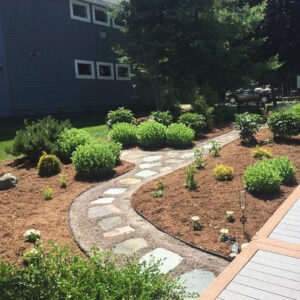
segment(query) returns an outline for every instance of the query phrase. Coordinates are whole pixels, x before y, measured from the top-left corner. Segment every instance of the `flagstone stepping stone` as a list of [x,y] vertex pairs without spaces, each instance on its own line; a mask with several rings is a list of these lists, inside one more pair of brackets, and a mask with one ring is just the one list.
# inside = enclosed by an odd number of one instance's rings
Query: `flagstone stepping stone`
[[124,193],[127,189],[125,188],[112,188],[108,190],[103,193],[103,194],[110,195],[119,195]]
[[177,254],[163,248],[157,248],[146,254],[142,257],[140,258],[139,263],[141,263],[146,262],[146,266],[148,266],[154,263],[156,263],[160,261],[160,264],[158,268],[161,273],[165,274],[174,269],[182,262],[183,258]]
[[135,231],[132,227],[128,226],[123,226],[125,227],[116,228],[115,230],[108,232],[107,232],[103,234],[104,238],[111,238],[131,233]]
[[166,153],[168,154],[167,155],[172,158],[176,157],[180,154],[177,152],[170,151]]
[[106,231],[111,230],[120,225],[124,222],[119,216],[115,216],[113,217],[109,217],[102,220],[97,224],[103,229],[101,230]]
[[145,178],[153,176],[157,174],[159,172],[148,170],[145,170],[141,171],[134,175],[136,176]]
[[182,163],[182,160],[174,159],[170,159],[166,161],[166,164],[177,164]]
[[143,158],[143,161],[146,162],[153,162],[161,159],[162,157],[162,155],[157,155],[155,156],[150,156]]
[[182,154],[180,157],[180,158],[185,159],[189,159],[194,157],[194,153],[193,152],[189,152],[189,153]]
[[[186,293],[194,293],[201,294],[215,278],[215,277],[214,273],[204,270],[200,269],[196,269],[192,271],[184,274],[179,277],[179,282],[185,289]],[[187,297],[189,298],[185,298],[185,300],[191,300],[196,298]]]
[[98,218],[108,216],[108,215],[121,213],[121,210],[113,205],[111,204],[109,204],[109,205],[93,207],[88,209],[88,217],[89,219],[94,218]]
[[139,250],[143,248],[148,246],[146,241],[142,238],[133,238],[124,241],[117,244],[113,250],[114,253],[117,254],[124,254],[129,256],[134,254]]
[[151,163],[141,164],[139,167],[142,169],[148,169],[153,167],[157,167],[161,166],[161,162],[154,162],[156,163]]
[[91,202],[91,204],[99,204],[103,205],[107,204],[111,204],[115,199],[114,197],[109,197],[105,198],[100,198]]
[[160,171],[161,172],[165,172],[170,171],[173,169],[170,167],[163,167],[165,168],[161,168]]
[[128,185],[132,185],[137,184],[141,182],[141,179],[133,178],[126,178],[122,179],[119,181],[121,184]]

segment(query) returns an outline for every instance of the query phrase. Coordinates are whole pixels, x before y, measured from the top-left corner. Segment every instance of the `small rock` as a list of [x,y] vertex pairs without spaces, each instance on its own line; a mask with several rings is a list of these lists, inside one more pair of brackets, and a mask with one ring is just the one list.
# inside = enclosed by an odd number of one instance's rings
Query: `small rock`
[[17,187],[18,183],[18,178],[12,174],[10,173],[6,173],[8,174],[4,174],[1,178],[0,176],[0,190],[4,190],[8,189],[12,187]]
[[235,253],[231,253],[228,255],[232,258],[234,258],[239,254]]
[[249,243],[243,243],[241,246],[241,251],[249,245]]

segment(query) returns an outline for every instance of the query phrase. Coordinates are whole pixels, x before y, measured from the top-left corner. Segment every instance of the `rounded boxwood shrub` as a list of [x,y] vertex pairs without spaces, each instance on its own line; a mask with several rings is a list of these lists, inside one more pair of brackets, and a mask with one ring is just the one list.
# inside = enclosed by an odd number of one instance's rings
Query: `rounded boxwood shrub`
[[166,135],[167,141],[170,145],[176,148],[183,148],[192,145],[195,135],[195,134],[194,130],[188,127],[183,124],[178,124],[174,123],[169,126],[166,131]]
[[282,111],[273,113],[269,118],[267,123],[270,129],[273,133],[275,136],[284,137],[288,137],[295,136],[299,134],[300,134],[300,114],[297,114],[295,111],[292,110],[288,111]]
[[261,162],[257,162],[257,163],[247,168],[244,173],[243,180],[244,178],[244,183],[249,192],[258,193],[264,193],[269,194],[278,191],[282,182],[282,178],[279,171],[270,164],[269,160],[265,160]]
[[195,131],[196,134],[200,133],[204,129],[206,125],[205,118],[204,116],[197,113],[186,113],[182,115],[181,115],[178,122],[183,124],[191,128]]
[[92,144],[81,145],[73,152],[72,157],[72,162],[79,176],[90,178],[104,175],[110,173],[114,167],[117,159],[116,154],[112,150],[109,143],[90,143]]
[[166,127],[163,125],[153,120],[149,120],[140,124],[137,129],[137,133],[138,143],[142,146],[148,148],[158,148],[164,146],[166,141]]
[[134,115],[133,115],[132,111],[124,108],[125,107],[121,107],[116,110],[112,111],[112,110],[108,112],[106,120],[106,122],[109,128],[112,128],[112,126],[118,123],[129,123],[133,124],[135,121]]
[[295,180],[296,169],[294,165],[290,160],[289,162],[289,158],[285,156],[278,156],[268,161],[271,166],[272,167],[278,171],[282,179],[282,182],[285,184],[294,183],[296,179]]
[[110,136],[113,141],[121,143],[123,147],[127,148],[125,147],[135,146],[137,142],[137,129],[135,125],[126,123],[118,123],[113,126],[110,132]]
[[220,164],[215,167],[213,171],[213,176],[216,180],[221,181],[229,181],[233,179],[234,171],[235,170],[231,167],[227,166],[223,164]]
[[122,144],[118,142],[110,141],[108,142],[102,142],[103,145],[107,146],[116,158],[116,161],[119,161],[120,159],[121,152],[122,148]]
[[167,126],[171,125],[172,121],[173,121],[173,117],[169,111],[154,111],[153,113],[152,111],[150,118],[154,120],[159,123],[163,124],[163,125]]
[[83,145],[89,143],[91,143],[93,140],[92,136],[84,130],[82,129],[70,128],[72,129],[66,130],[62,133],[60,135],[57,142],[58,146],[58,154],[62,161],[70,163],[72,154],[76,149],[79,145]]
[[60,173],[61,169],[60,167],[61,165],[59,158],[54,155],[43,152],[42,156],[40,158],[37,166],[38,170],[40,176],[49,176],[54,175]]

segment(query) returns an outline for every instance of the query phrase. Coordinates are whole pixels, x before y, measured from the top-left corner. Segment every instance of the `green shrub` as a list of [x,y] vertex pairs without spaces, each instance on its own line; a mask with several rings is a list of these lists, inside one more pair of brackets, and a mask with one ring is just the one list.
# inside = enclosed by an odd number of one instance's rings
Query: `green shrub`
[[135,125],[126,123],[118,123],[113,126],[110,132],[110,136],[113,141],[121,143],[124,148],[132,146],[135,146],[137,142],[137,129]]
[[37,167],[38,171],[40,176],[49,176],[57,174],[61,172],[61,167],[60,169],[61,164],[60,160],[56,156],[51,154],[46,154],[48,153],[44,152],[43,153],[39,160]]
[[216,180],[221,181],[229,181],[233,179],[234,171],[235,170],[231,167],[221,164],[215,167],[213,171],[213,176]]
[[142,146],[143,146],[147,148],[158,148],[164,146],[166,141],[166,127],[163,125],[153,120],[149,120],[142,123],[138,126],[137,133],[138,143]]
[[111,172],[115,165],[117,160],[116,154],[112,150],[108,143],[90,143],[92,144],[81,145],[73,152],[72,157],[72,162],[79,176],[90,178],[94,176],[94,177],[101,176],[105,175]]
[[173,117],[169,111],[154,111],[153,113],[152,111],[150,118],[157,122],[162,124],[166,126],[168,126],[172,123],[173,119]]
[[30,123],[26,119],[24,120],[25,128],[16,132],[16,136],[11,147],[11,148],[5,150],[10,154],[16,156],[22,154],[32,161],[37,162],[44,151],[48,153],[56,153],[57,149],[57,140],[59,136],[65,129],[69,129],[71,126],[69,120],[63,121],[59,121],[55,119],[50,116],[40,119],[39,119]]
[[291,110],[289,111],[282,111],[273,113],[269,118],[267,123],[270,129],[273,133],[275,136],[286,137],[296,136],[296,135],[300,134],[300,114],[298,115],[295,111]]
[[196,134],[198,134],[203,131],[206,125],[205,119],[204,116],[197,113],[185,113],[179,117],[179,121],[178,122],[183,124],[189,127],[194,130]]
[[273,156],[271,151],[270,150],[266,148],[261,147],[260,148],[257,144],[256,147],[252,152],[252,156],[255,158],[271,158]]
[[159,272],[159,264],[153,264],[148,266],[144,263],[139,265],[134,258],[126,259],[122,257],[116,258],[112,258],[110,254],[100,252],[95,250],[92,256],[88,259],[83,255],[74,254],[74,249],[59,245],[52,245],[54,246],[44,248],[40,246],[31,251],[34,253],[24,255],[24,259],[28,261],[27,266],[23,267],[16,264],[7,264],[0,261],[0,282],[1,298],[7,300],[68,299],[88,300],[107,299],[115,300],[128,299],[137,299],[144,300],[159,299],[163,300],[172,299],[185,299],[186,295],[177,280],[170,279],[169,275],[165,275]]
[[254,141],[254,135],[261,127],[261,118],[258,114],[254,114],[244,113],[242,114],[236,114],[235,118],[236,118],[235,122],[234,124],[236,129],[240,130],[239,136],[240,134],[240,138],[243,142],[250,143]]
[[209,153],[211,153],[213,157],[218,157],[220,156],[221,148],[221,144],[218,142],[214,140],[211,140],[210,144]]
[[296,114],[300,115],[300,103],[297,104],[292,107],[292,112],[293,110]]
[[116,161],[119,161],[120,159],[121,152],[122,148],[122,144],[118,142],[110,141],[106,142],[102,142],[103,145],[108,147],[113,154],[116,158]]
[[178,124],[174,123],[169,126],[166,131],[166,135],[167,141],[172,147],[179,148],[183,148],[192,145],[195,135],[195,134],[194,130],[188,127],[183,124]]
[[289,158],[285,156],[278,156],[268,161],[268,162],[271,166],[272,167],[278,171],[282,179],[282,182],[285,184],[294,183],[296,179],[295,180],[296,169],[294,165],[290,160],[289,162]]
[[109,128],[112,128],[112,126],[118,123],[129,123],[133,124],[135,121],[134,115],[133,115],[132,111],[129,110],[124,108],[125,107],[121,107],[116,110],[112,111],[109,111],[107,115],[106,122]]
[[213,113],[214,117],[214,121],[217,123],[233,122],[235,119],[235,114],[237,114],[237,107],[235,106],[229,106],[220,104],[214,108],[214,112]]
[[282,177],[280,176],[280,172],[271,165],[268,160],[263,160],[262,162],[258,162],[255,164],[247,168],[244,173],[244,177],[243,177],[245,185],[249,192],[260,193],[267,193],[267,194],[275,192],[279,190],[282,182]]
[[202,148],[196,148],[196,146],[193,150],[194,154],[194,163],[196,167],[198,170],[203,169],[205,168],[204,151],[204,149]]
[[92,136],[84,130],[82,129],[71,128],[71,129],[65,131],[61,133],[59,137],[57,142],[58,146],[58,154],[62,161],[67,162],[67,163],[71,162],[71,158],[72,154],[76,149],[79,145],[84,145],[88,143],[91,143],[93,140]]
[[187,169],[186,174],[185,182],[184,186],[186,189],[193,190],[197,189],[198,185],[198,183],[195,179],[196,170],[194,166],[191,166]]

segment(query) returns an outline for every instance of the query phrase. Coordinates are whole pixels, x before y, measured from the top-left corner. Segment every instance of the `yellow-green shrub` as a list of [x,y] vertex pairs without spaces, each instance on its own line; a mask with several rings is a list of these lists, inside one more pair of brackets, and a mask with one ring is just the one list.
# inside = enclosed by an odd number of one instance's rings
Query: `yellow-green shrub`
[[43,152],[43,153],[39,160],[37,168],[40,176],[49,176],[54,175],[60,173],[61,169],[60,167],[61,165],[59,158],[54,155]]
[[260,147],[257,145],[255,149],[252,152],[252,156],[255,158],[270,158],[274,155],[272,153],[269,149],[261,147]]
[[231,167],[221,164],[219,165],[217,165],[213,171],[213,176],[216,180],[221,181],[229,181],[233,179],[234,171],[235,170]]

